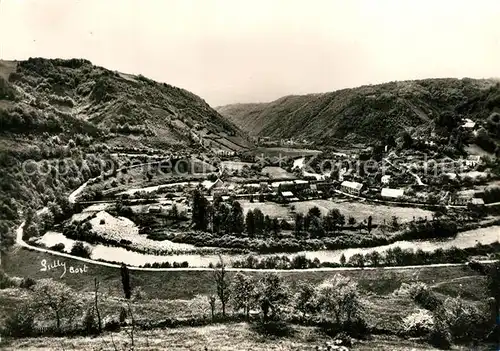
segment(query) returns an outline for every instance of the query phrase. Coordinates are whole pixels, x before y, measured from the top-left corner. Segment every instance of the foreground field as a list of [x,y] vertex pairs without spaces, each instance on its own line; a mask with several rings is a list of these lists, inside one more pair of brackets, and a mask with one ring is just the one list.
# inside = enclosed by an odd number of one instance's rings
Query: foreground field
[[[369,293],[383,295],[391,293],[400,286],[402,282],[421,281],[431,285],[438,285],[447,289],[447,294],[456,296],[458,293],[479,296],[484,295],[484,278],[466,266],[434,267],[405,268],[389,270],[302,271],[278,271],[292,287],[300,281],[306,280],[316,284],[338,273],[351,277],[357,281],[360,288]],[[30,277],[35,279],[52,278],[59,280],[82,292],[93,290],[94,276],[100,280],[104,290],[110,295],[122,296],[120,269],[94,264],[85,264],[87,270],[83,273],[69,274],[69,267],[83,267],[83,263],[77,260],[60,258],[46,253],[30,251],[23,248],[2,256],[2,269],[11,276]],[[213,273],[209,270],[201,271],[172,271],[159,272],[137,271],[131,271],[131,281],[133,287],[140,287],[148,295],[160,299],[191,299],[198,295],[205,295],[214,293]],[[43,259],[50,265],[55,260],[66,264],[68,272],[61,278],[63,271],[61,267],[45,271],[41,271]],[[473,284],[461,284],[462,277],[471,277]],[[259,276],[264,272],[252,272],[248,274]]]
[[[420,267],[415,269],[318,271],[277,271],[294,291],[298,282],[307,281],[316,285],[339,273],[356,281],[358,285],[364,318],[375,334],[370,339],[356,342],[352,350],[433,350],[426,343],[417,340],[408,341],[395,337],[381,337],[380,334],[398,335],[405,317],[419,310],[419,306],[410,296],[398,293],[402,283],[425,282],[439,298],[459,297],[473,303],[483,301],[487,295],[485,279],[466,266],[449,267]],[[202,327],[138,330],[135,337],[135,349],[154,350],[164,349],[173,350],[236,350],[316,350],[316,346],[325,346],[325,342],[332,340],[317,328],[293,325],[291,336],[280,338],[270,338],[262,336],[246,323],[231,324],[214,324]],[[210,308],[208,297],[216,292],[213,272],[209,270],[201,271],[172,271],[160,272],[130,271],[133,292],[132,303],[136,322],[159,323],[167,319],[184,320],[199,319],[210,320]],[[72,287],[84,304],[92,304],[94,277],[101,282],[100,290],[103,295],[100,301],[101,316],[116,319],[125,302],[119,269],[92,264],[87,264],[71,259],[56,259],[58,267],[41,272],[41,262],[54,263],[55,256],[22,249],[18,249],[2,257],[2,267],[10,276],[40,278],[52,278],[63,282]],[[5,339],[1,349],[9,350],[28,349],[94,349],[105,350],[124,349],[124,344],[130,341],[125,329],[112,334],[106,333],[99,337],[91,338],[80,337],[70,338],[30,338],[11,341]],[[0,289],[0,305],[5,306],[1,311],[0,321],[30,297],[28,290],[20,288]],[[84,271],[71,274],[70,267],[78,268],[84,266]],[[246,273],[257,278],[265,273],[259,271]],[[62,265],[66,265],[68,272],[61,278]],[[230,304],[226,311],[231,315],[235,312]],[[230,279],[236,273],[228,272]],[[220,305],[216,304],[216,311],[220,311]],[[454,347],[461,350],[471,349]]]
[[[316,346],[323,347],[331,339],[313,328],[307,327],[296,327],[292,337],[271,339],[260,336],[248,325],[244,323],[237,324],[227,324],[193,328],[171,329],[160,329],[149,331],[138,331],[135,337],[135,347],[139,350],[166,350],[183,351],[194,350],[198,351],[209,350],[231,351],[236,350],[267,351],[272,350],[299,350],[303,351],[316,350]],[[111,350],[122,349],[131,342],[125,331],[113,334],[107,333],[100,337],[90,338],[86,337],[66,338],[39,338],[15,340],[4,346],[3,350],[72,350]],[[411,350],[415,351],[428,350],[438,350],[430,346],[413,341],[384,336],[375,336],[368,340],[356,341],[351,350],[367,351],[378,350],[382,351],[391,350],[396,351]],[[454,350],[469,350],[465,347],[455,347]]]

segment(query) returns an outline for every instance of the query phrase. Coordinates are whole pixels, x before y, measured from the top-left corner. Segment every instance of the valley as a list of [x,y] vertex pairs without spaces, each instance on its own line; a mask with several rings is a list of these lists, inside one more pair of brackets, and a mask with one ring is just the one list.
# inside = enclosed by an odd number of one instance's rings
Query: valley
[[[183,89],[95,66],[87,60],[50,60],[38,58],[17,62],[2,62],[1,155],[2,172],[0,193],[2,248],[0,300],[10,307],[1,312],[0,326],[12,338],[16,324],[31,345],[40,345],[37,337],[46,336],[49,345],[66,340],[54,338],[104,333],[103,344],[113,335],[120,339],[137,326],[140,343],[149,343],[148,337],[167,327],[164,339],[179,338],[174,328],[185,328],[182,338],[233,325],[253,349],[279,347],[265,335],[283,327],[291,334],[282,343],[304,345],[307,333],[317,347],[352,332],[359,350],[379,343],[383,349],[403,336],[414,335],[416,348],[428,344],[435,327],[409,332],[410,317],[425,314],[426,320],[438,321],[440,307],[466,306],[475,337],[491,344],[494,328],[486,315],[495,296],[487,277],[498,264],[500,243],[500,181],[497,103],[500,86],[492,80],[432,80],[390,83],[316,95],[284,97],[272,103],[230,106],[214,110],[200,98]],[[83,302],[59,311],[67,316],[54,322],[44,308],[57,310],[71,293]],[[46,290],[61,298],[47,308],[36,305],[37,297]],[[472,340],[460,340],[458,327],[449,323],[449,340],[462,348]],[[196,346],[221,343],[218,337],[195,341]],[[23,341],[10,338],[8,347],[24,347]],[[352,308],[339,302],[342,297],[354,304]],[[451,89],[460,97],[442,97]],[[275,326],[281,315],[288,325]],[[324,301],[337,301],[336,311]],[[375,341],[369,345],[365,335],[373,335]],[[32,316],[25,324],[21,316]],[[433,103],[419,104],[427,98]]]

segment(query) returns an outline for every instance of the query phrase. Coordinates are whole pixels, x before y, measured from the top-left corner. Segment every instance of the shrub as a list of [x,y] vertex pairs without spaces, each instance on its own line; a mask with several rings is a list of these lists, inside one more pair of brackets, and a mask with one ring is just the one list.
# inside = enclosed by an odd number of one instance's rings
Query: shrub
[[403,329],[404,333],[410,336],[414,337],[418,337],[427,335],[433,330],[434,326],[434,319],[432,315],[428,310],[421,309],[416,312],[409,315],[403,320]]
[[0,289],[3,289],[13,287],[15,286],[15,281],[4,272],[5,271],[0,270]]
[[84,330],[87,335],[93,335],[98,333],[98,327],[96,317],[93,308],[89,308],[85,313],[83,319],[83,326]]
[[270,320],[266,321],[260,320],[253,324],[253,329],[260,334],[268,336],[272,336],[283,337],[291,336],[293,333],[293,329],[285,322],[281,320]]
[[75,242],[71,250],[71,254],[77,256],[85,258],[90,258],[91,254],[91,248],[87,246],[84,245],[83,242],[78,241],[76,242]]
[[127,311],[125,307],[124,309],[123,305],[120,310],[119,318],[120,324],[121,324],[125,323],[127,316]]
[[36,282],[33,278],[27,277],[28,278],[23,278],[22,282],[21,280],[20,288],[29,289],[35,285],[36,283]]
[[426,284],[421,282],[408,284],[406,283],[402,283],[400,288],[393,293],[399,295],[408,296],[412,298],[416,303],[422,307],[431,311],[435,311],[441,304],[441,302],[429,288]]
[[65,246],[63,243],[59,243],[51,247],[50,248],[50,249],[55,251],[64,252]]
[[487,322],[480,310],[475,306],[460,298],[447,298],[444,302],[439,314],[440,314],[443,319],[446,323],[454,339],[464,341],[470,341],[474,339],[482,337],[487,329]]
[[434,324],[432,329],[429,335],[428,340],[431,345],[441,349],[450,349],[452,340],[451,334],[445,322],[441,320],[438,315],[434,314]]
[[6,318],[2,332],[5,336],[20,337],[28,337],[32,335],[35,326],[34,317],[34,313],[29,305],[23,305],[18,308]]

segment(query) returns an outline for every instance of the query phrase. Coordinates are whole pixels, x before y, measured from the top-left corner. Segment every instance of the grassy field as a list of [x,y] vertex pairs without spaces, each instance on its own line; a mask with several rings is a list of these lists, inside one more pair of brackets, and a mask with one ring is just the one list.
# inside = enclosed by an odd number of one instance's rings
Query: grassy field
[[283,179],[285,178],[294,179],[297,177],[293,174],[288,172],[282,168],[281,167],[267,166],[262,169],[262,173],[263,175],[267,175],[270,179]]
[[[441,291],[445,291],[449,296],[473,289],[467,293],[477,296],[484,296],[484,279],[469,268],[465,267],[442,267],[410,269],[384,270],[373,270],[339,271],[344,275],[349,276],[356,280],[361,288],[368,293],[383,295],[391,293],[400,286],[402,282],[420,281],[433,285]],[[140,287],[148,295],[160,299],[191,299],[196,296],[214,293],[213,273],[209,271],[173,271],[161,272],[131,271],[131,281],[133,286]],[[49,254],[20,249],[2,256],[2,269],[11,276],[30,277],[37,279],[51,277],[58,280],[62,272],[62,268],[41,272],[41,261],[45,259],[48,264],[58,259],[66,264],[68,270],[70,266],[82,267],[84,263],[71,259],[59,258]],[[71,274],[67,272],[61,280],[78,291],[92,291],[94,277],[98,278],[102,283],[103,288],[109,295],[122,296],[121,278],[119,269],[92,264],[87,264],[87,273]],[[299,281],[306,280],[312,283],[319,283],[339,272],[319,271],[283,271],[279,273],[287,282],[293,286]],[[464,277],[473,277],[464,285],[460,280]],[[256,272],[251,274],[257,276],[265,273]]]
[[322,152],[318,150],[306,149],[295,148],[281,147],[260,147],[255,150],[256,155],[262,155],[262,154],[266,157],[276,157],[281,155],[281,157],[288,157],[292,158],[304,156],[309,156],[316,155],[322,153]]
[[326,214],[330,209],[337,209],[347,217],[350,216],[354,217],[359,222],[366,220],[371,214],[374,223],[383,223],[384,220],[389,223],[391,222],[393,216],[397,216],[400,223],[410,221],[414,218],[425,217],[431,218],[432,212],[418,208],[404,207],[398,207],[379,205],[375,205],[357,202],[353,202],[345,201],[346,202],[333,201],[318,199],[320,200],[314,200],[290,203],[295,206],[296,211],[306,213],[312,207],[316,206],[321,210],[322,214]]
[[245,215],[249,210],[253,210],[257,208],[261,210],[264,215],[268,215],[271,217],[276,217],[283,218],[291,216],[290,209],[286,207],[276,203],[272,202],[259,202],[239,201],[242,207]]
[[[283,271],[279,273],[292,288],[302,280],[317,284],[338,273],[351,277],[358,283],[367,321],[370,326],[383,330],[398,331],[404,317],[417,310],[418,306],[409,296],[395,295],[394,291],[400,288],[402,282],[420,281],[427,283],[440,297],[457,296],[473,301],[484,300],[486,293],[486,280],[465,266],[386,270],[367,270],[324,272],[304,271]],[[167,344],[169,350],[203,350],[206,345],[211,350],[314,350],[315,346],[324,344],[329,338],[314,328],[294,326],[294,332],[291,337],[276,339],[262,337],[246,324],[241,323],[192,328],[162,329],[139,331],[136,337],[136,349],[165,349]],[[137,320],[159,321],[169,318],[209,317],[210,312],[207,296],[216,293],[212,271],[187,271],[145,272],[131,271],[134,315]],[[101,299],[101,315],[116,318],[124,302],[119,269],[86,263],[86,272],[75,274],[68,273],[61,279],[62,268],[41,272],[40,262],[45,259],[49,263],[54,262],[55,256],[19,249],[2,257],[2,267],[10,276],[29,277],[37,279],[50,277],[64,282],[76,290],[83,301],[92,301],[93,281],[96,276],[101,283],[101,292],[106,296]],[[17,340],[1,346],[7,350],[30,349],[113,349],[110,333],[98,338],[42,338]],[[424,350],[433,349],[426,345],[391,337],[374,336],[371,340],[361,341],[355,344],[354,350]],[[28,297],[27,290],[14,288],[0,290],[1,319]],[[127,340],[125,332],[113,333],[113,339],[120,349]],[[70,259],[58,259],[67,266],[82,267],[83,263]],[[264,272],[251,272],[253,276],[261,276]],[[229,272],[230,277],[236,273]],[[227,312],[233,313],[230,307]]]
[[[281,350],[314,351],[318,345],[325,351],[325,343],[332,340],[312,327],[298,327],[294,328],[292,337],[271,339],[260,336],[248,325],[244,323],[236,324],[214,325],[204,327],[173,329],[159,329],[148,331],[138,331],[135,337],[135,348],[139,350],[146,350],[203,351],[206,346],[209,351],[215,350],[224,351],[243,350],[262,351]],[[78,337],[74,338],[41,338],[16,340],[4,346],[3,350],[35,350],[39,349],[62,350],[80,349],[95,350],[113,350],[115,345],[117,349],[123,349],[126,343],[131,341],[124,330],[118,333],[114,333],[112,339],[109,333],[93,338]],[[355,343],[351,350],[368,351],[384,351],[389,350],[396,351],[411,350],[415,351],[430,350],[437,350],[429,345],[387,336],[375,336],[368,340],[361,340]],[[464,347],[455,347],[454,350],[469,350]]]

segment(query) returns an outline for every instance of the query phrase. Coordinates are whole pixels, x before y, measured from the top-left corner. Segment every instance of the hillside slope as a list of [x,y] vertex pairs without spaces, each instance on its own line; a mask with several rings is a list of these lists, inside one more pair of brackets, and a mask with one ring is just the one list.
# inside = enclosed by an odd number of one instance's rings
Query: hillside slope
[[[123,144],[132,144],[143,143],[147,145],[163,147],[184,146],[191,144],[193,130],[204,128],[213,133],[224,133],[231,137],[244,137],[240,130],[214,110],[201,98],[185,90],[163,83],[158,83],[142,76],[135,76],[112,71],[92,65],[90,61],[78,59],[67,60],[34,58],[26,61],[14,62],[0,62],[0,74],[14,90],[16,97],[10,105],[3,102],[2,117],[3,131],[37,133],[45,131],[70,131],[76,128],[105,135],[110,143],[117,139]],[[25,115],[32,115],[31,119],[26,121]],[[11,109],[10,117],[5,115]]]
[[[155,82],[142,76],[136,76],[115,72],[93,65],[88,60],[74,59],[69,60],[33,58],[26,61],[0,61],[0,247],[9,246],[13,240],[12,228],[24,218],[28,218],[33,222],[34,210],[48,205],[57,218],[70,210],[67,201],[67,194],[90,178],[99,176],[104,171],[109,171],[117,161],[113,153],[122,151],[131,152],[147,152],[167,154],[173,152],[187,154],[200,151],[207,152],[222,150],[240,150],[250,145],[244,134],[233,124],[220,115],[199,97],[185,90],[168,85]],[[201,146],[200,135],[210,141]]]
[[277,138],[299,137],[323,143],[328,143],[336,138],[354,140],[379,139],[412,127],[432,127],[441,115],[451,114],[456,118],[486,119],[492,113],[500,109],[500,84],[498,80],[453,79],[425,79],[427,80],[392,82],[383,84],[336,91],[328,93],[297,96],[287,96],[269,103],[228,105],[215,108],[223,115],[230,119],[241,128],[254,136],[269,136]]

